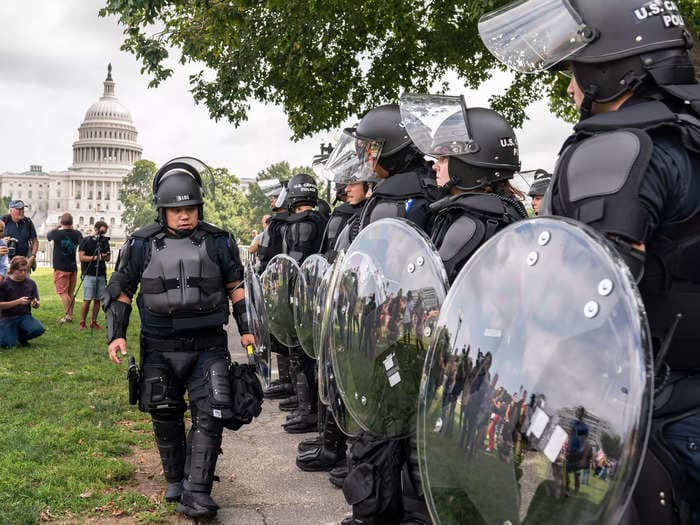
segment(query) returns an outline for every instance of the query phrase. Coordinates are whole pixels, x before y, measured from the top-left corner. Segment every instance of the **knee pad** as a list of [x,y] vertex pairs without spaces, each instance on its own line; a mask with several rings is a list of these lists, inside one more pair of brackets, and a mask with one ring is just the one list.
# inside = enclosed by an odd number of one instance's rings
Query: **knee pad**
[[143,365],[140,389],[139,409],[144,412],[148,412],[157,417],[161,418],[169,414],[182,414],[187,407],[174,379],[171,369],[165,363],[161,364],[145,364]]
[[188,383],[190,406],[194,418],[196,412],[200,418],[204,418],[204,414],[223,422],[233,418],[233,393],[231,382],[229,360],[222,354],[206,361],[203,365],[203,375],[192,380]]

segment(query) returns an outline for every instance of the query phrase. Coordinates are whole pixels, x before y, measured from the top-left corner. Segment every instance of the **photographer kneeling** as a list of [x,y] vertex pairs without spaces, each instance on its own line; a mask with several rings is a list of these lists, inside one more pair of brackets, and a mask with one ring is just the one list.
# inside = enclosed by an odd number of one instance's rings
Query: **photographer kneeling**
[[11,260],[7,278],[0,283],[0,347],[26,346],[28,340],[35,338],[43,334],[45,330],[44,326],[37,320],[32,317],[30,307],[38,308],[40,304],[37,286],[33,280],[27,277],[30,264],[27,258],[23,256],[16,256]]
[[97,221],[94,226],[95,235],[83,238],[79,246],[79,259],[81,263],[83,294],[83,300],[80,313],[80,330],[88,329],[86,321],[91,301],[93,305],[90,327],[96,329],[102,328],[97,324],[97,318],[100,306],[100,299],[106,285],[106,266],[105,261],[109,261],[111,256],[109,244],[109,237],[104,236],[109,228],[104,221]]

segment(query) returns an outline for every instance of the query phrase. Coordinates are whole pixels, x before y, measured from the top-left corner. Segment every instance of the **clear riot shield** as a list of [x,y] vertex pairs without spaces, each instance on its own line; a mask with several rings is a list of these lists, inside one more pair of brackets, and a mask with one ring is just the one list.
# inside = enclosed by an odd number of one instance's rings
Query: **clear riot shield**
[[[608,247],[604,238],[587,227],[568,219],[539,218],[516,223],[486,242],[462,269],[444,302],[426,360],[418,411],[418,451],[422,481],[433,523],[542,524],[618,523],[640,469],[649,428],[652,385],[650,338],[643,306],[632,277],[621,258]],[[603,480],[593,474],[602,466],[612,467],[615,473]]]
[[248,356],[250,361],[255,364],[257,372],[265,386],[269,386],[271,379],[271,347],[267,316],[262,291],[258,277],[249,261],[245,269],[244,284],[246,299],[246,310],[249,328],[255,339],[253,354]]
[[293,304],[295,284],[299,274],[299,267],[294,259],[284,254],[279,254],[271,259],[261,277],[261,284],[268,320],[269,330],[279,342],[288,347],[295,347],[299,345],[294,324]]
[[397,219],[384,219],[371,224],[361,231],[348,249],[342,261],[337,262],[330,300],[331,305],[327,314],[333,317],[332,328],[329,335],[332,363],[338,390],[350,415],[362,428],[379,436],[398,437],[407,435],[414,427],[419,383],[431,329],[431,319],[436,317],[446,293],[446,275],[440,258],[428,238],[409,222]]
[[336,256],[334,265],[329,267],[324,277],[318,299],[320,308],[318,312],[321,317],[319,336],[320,343],[317,369],[318,373],[319,397],[320,401],[329,407],[330,412],[341,430],[348,436],[357,436],[362,430],[349,413],[342,399],[336,383],[331,356],[333,341],[333,327],[335,316],[334,305],[338,298],[334,285],[338,277],[336,268],[342,267],[342,262],[345,255],[342,249]]
[[294,326],[299,343],[306,354],[313,359],[318,359],[318,350],[314,343],[314,324],[318,325],[315,300],[319,295],[322,279],[329,265],[324,256],[317,254],[313,254],[306,259],[299,268],[299,275],[295,282],[293,311],[294,319]]

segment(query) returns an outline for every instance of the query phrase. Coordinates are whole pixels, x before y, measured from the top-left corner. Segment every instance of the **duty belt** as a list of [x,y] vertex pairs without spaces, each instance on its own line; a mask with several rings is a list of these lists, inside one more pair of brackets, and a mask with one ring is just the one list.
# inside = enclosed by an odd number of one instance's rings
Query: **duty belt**
[[172,352],[198,352],[218,350],[227,350],[227,338],[226,334],[221,334],[205,336],[191,337],[158,338],[142,334],[141,337],[141,349],[149,351]]

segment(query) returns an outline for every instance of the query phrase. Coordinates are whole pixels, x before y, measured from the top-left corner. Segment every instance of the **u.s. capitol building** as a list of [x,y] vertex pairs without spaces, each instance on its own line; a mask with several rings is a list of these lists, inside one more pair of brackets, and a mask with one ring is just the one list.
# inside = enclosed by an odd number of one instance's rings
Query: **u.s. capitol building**
[[[56,225],[62,213],[68,211],[74,216],[74,228],[84,231],[92,230],[95,222],[101,220],[110,225],[109,236],[118,239],[126,237],[121,222],[122,210],[119,195],[122,180],[142,156],[142,148],[137,141],[137,131],[130,112],[115,96],[115,84],[112,78],[110,64],[102,97],[87,110],[84,120],[78,129],[78,140],[73,143],[73,164],[65,171],[44,172],[40,165],[31,165],[29,171],[21,173],[0,172],[0,196],[23,200],[29,207],[25,213],[32,218],[40,237]],[[3,215],[8,210],[0,210]]]

